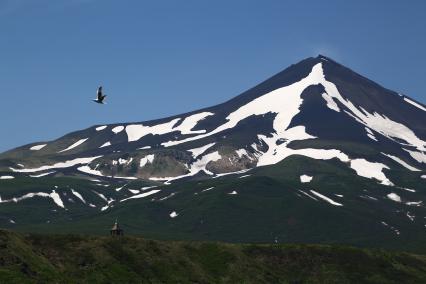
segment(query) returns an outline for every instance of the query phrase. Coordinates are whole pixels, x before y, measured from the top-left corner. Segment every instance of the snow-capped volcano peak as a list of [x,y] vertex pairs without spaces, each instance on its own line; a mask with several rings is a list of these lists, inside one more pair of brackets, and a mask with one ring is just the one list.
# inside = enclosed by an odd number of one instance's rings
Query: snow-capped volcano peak
[[[304,156],[312,159],[327,160],[336,159],[344,167],[352,169],[355,174],[389,185],[393,184],[384,171],[393,167],[418,170],[426,168],[426,130],[424,126],[426,119],[425,105],[392,92],[369,80],[327,57],[320,55],[315,58],[308,58],[290,67],[235,98],[216,106],[164,119],[139,123],[97,126],[72,133],[50,143],[28,145],[3,154],[3,158],[20,156],[29,158],[19,159],[14,163],[26,164],[25,160],[34,157],[57,157],[51,163],[22,168],[12,164],[11,168],[16,172],[36,172],[46,169],[63,169],[65,165],[75,166],[74,161],[86,161],[87,157],[96,157],[77,169],[87,174],[102,176],[113,176],[119,159],[131,162],[120,164],[122,176],[155,180],[176,180],[182,177],[190,177],[200,173],[214,176],[278,163],[291,156]],[[148,163],[142,161],[151,155],[156,158]],[[362,154],[356,147],[370,149]],[[355,148],[346,147],[347,143],[356,143]],[[22,150],[25,154],[15,155]]]

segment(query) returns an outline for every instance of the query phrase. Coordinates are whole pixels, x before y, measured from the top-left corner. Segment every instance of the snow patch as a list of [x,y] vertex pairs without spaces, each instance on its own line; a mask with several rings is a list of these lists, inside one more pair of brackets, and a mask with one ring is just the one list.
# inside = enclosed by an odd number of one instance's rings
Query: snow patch
[[235,191],[233,191],[227,194],[232,195],[237,195],[238,194],[237,191],[233,190]]
[[105,124],[104,126],[100,126],[95,128],[96,131],[100,131],[106,129],[107,127]]
[[391,194],[387,194],[387,197],[392,200],[396,202],[401,202],[401,200],[400,196],[395,193],[389,193]]
[[106,146],[111,146],[111,142],[109,141],[106,142],[99,147],[99,148],[108,147]]
[[43,148],[48,144],[39,144],[41,145],[36,145],[31,147],[30,150],[35,151],[41,150]]
[[113,131],[116,135],[117,134],[124,130],[124,126],[117,126],[113,128],[112,129],[112,133]]
[[141,157],[140,163],[140,167],[144,167],[145,165],[149,163],[151,164],[154,160],[155,156],[154,154],[151,154],[146,156],[142,158]]
[[0,176],[0,180],[12,179],[16,178],[13,176]]
[[311,176],[305,175],[301,175],[300,178],[301,183],[307,183],[312,182],[310,181],[314,178]]
[[374,178],[382,182],[380,183],[384,185],[392,186],[393,184],[385,175],[382,171],[384,170],[382,169],[390,169],[385,164],[379,163],[370,162],[364,159],[355,159],[350,161],[350,167],[356,171],[357,175],[362,176],[368,178]]
[[174,211],[172,212],[168,215],[172,218],[174,218],[178,216],[180,214],[178,214]]

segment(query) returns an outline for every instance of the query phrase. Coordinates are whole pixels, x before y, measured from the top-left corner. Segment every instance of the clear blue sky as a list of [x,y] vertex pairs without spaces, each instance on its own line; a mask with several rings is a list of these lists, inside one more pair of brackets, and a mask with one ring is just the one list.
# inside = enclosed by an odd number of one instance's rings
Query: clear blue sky
[[[329,56],[386,87],[403,93],[425,103],[426,1],[360,1],[292,1],[246,0],[236,1],[172,0],[168,1],[66,0],[0,0],[0,151],[31,142],[54,139],[69,132],[104,123],[141,121],[163,117],[217,104],[233,97],[299,60],[320,53]],[[91,102],[100,83],[108,96],[108,105],[101,106]]]

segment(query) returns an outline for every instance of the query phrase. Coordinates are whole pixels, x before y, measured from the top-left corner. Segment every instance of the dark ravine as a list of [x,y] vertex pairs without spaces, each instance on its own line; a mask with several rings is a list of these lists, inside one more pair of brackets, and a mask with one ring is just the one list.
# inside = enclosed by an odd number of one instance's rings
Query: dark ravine
[[158,241],[129,236],[121,237],[101,237],[74,235],[50,235],[18,234],[0,229],[0,282],[5,283],[424,283],[426,279],[426,256],[397,252],[388,252],[380,250],[369,250],[343,246],[282,244],[276,245],[231,244],[212,242],[186,242]]

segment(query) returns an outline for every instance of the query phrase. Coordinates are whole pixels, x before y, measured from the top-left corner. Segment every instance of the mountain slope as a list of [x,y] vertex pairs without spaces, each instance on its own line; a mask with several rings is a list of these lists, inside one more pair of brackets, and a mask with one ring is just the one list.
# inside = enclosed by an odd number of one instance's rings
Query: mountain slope
[[[263,242],[334,242],[368,246],[375,245],[405,249],[425,248],[421,240],[425,238],[426,140],[426,106],[405,96],[388,90],[323,55],[301,61],[242,94],[220,105],[155,121],[102,125],[71,133],[54,141],[33,143],[0,154],[0,224],[5,227],[35,231],[99,232],[119,215],[128,226],[130,231],[160,238]],[[27,215],[34,208],[39,209],[37,214]]]

